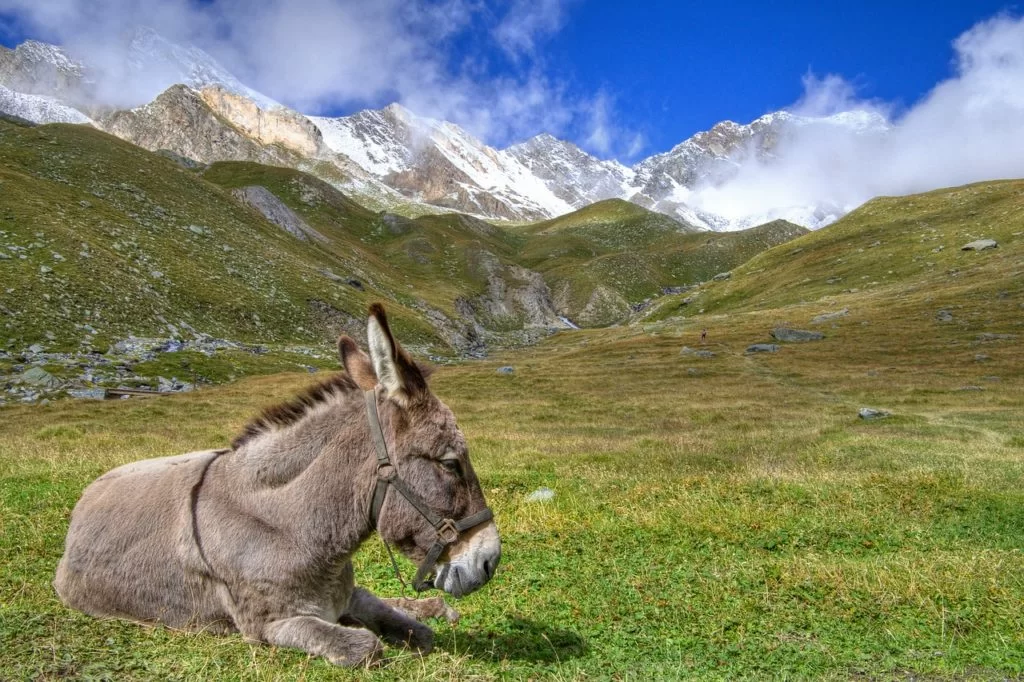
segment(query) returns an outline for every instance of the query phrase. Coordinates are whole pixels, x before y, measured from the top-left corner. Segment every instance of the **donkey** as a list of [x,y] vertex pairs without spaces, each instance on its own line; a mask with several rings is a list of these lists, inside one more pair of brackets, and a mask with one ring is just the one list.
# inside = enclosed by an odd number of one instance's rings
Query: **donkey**
[[382,655],[382,641],[428,654],[433,644],[433,631],[355,584],[351,557],[374,530],[408,557],[422,563],[416,577],[417,590],[432,586],[458,597],[478,589],[493,576],[500,558],[500,538],[468,457],[467,444],[450,409],[429,391],[426,370],[414,362],[393,338],[382,305],[372,305],[368,322],[369,356],[345,335],[337,343],[344,370],[290,402],[269,409],[250,423],[228,449],[205,451],[130,463],[110,471],[88,486],[74,509],[54,585],[64,604],[94,616],[123,618],[189,630],[241,633],[247,640],[304,650],[341,666],[368,664]]

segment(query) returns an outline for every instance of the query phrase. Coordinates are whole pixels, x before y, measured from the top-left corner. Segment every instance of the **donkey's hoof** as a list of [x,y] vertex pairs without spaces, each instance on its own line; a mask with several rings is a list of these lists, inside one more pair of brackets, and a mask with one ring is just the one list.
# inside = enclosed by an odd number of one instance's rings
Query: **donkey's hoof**
[[326,656],[330,663],[336,665],[350,668],[361,667],[371,667],[379,664],[383,656],[383,644],[374,634],[368,631],[354,633],[349,641],[349,645],[346,651]]
[[417,622],[414,627],[410,629],[407,642],[408,646],[416,651],[421,655],[427,655],[432,651],[434,640],[434,633],[432,629]]

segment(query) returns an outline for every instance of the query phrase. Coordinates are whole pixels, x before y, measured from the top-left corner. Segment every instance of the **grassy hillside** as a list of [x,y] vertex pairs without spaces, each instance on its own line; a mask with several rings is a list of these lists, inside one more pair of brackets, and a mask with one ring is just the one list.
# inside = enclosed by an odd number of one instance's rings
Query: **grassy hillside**
[[[705,310],[746,310],[820,300],[840,306],[851,294],[907,296],[916,293],[989,289],[999,282],[1019,292],[1024,265],[1024,181],[998,181],[940,190],[908,197],[886,197],[874,199],[831,226],[761,254],[734,271],[734,278],[709,290]],[[962,251],[961,246],[980,238],[996,239],[1000,247],[982,252]],[[943,296],[943,302],[951,302],[954,297]]]
[[568,215],[521,228],[530,237],[521,254],[525,265],[544,274],[564,309],[576,311],[580,322],[588,326],[599,326],[624,321],[631,307],[661,293],[663,288],[696,284],[735,267],[764,250],[807,232],[805,228],[781,222],[732,233],[702,233],[668,217],[622,200],[608,200],[597,203]]
[[[245,341],[318,343],[325,338],[325,323],[311,302],[360,311],[374,298],[387,298],[384,291],[340,285],[321,274],[324,269],[346,274],[346,264],[333,249],[296,239],[237,202],[228,193],[160,155],[152,154],[93,129],[66,125],[24,127],[0,122],[0,250],[4,287],[0,294],[3,317],[1,333],[9,347],[20,348],[39,341],[52,349],[71,350],[83,345],[102,351],[111,340],[136,335],[168,336],[188,330]],[[416,316],[397,308],[398,320],[419,343],[439,342],[434,331]]]

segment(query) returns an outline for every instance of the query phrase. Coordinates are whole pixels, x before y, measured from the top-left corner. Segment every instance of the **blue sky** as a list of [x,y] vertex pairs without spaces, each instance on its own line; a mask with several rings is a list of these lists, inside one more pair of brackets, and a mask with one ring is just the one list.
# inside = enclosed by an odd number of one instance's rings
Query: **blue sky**
[[952,41],[979,22],[1003,12],[1019,16],[1018,4],[980,0],[953,2],[616,2],[601,0],[509,0],[503,3],[474,0],[379,0],[369,3],[353,0],[169,0],[148,2],[136,0],[0,0],[0,42],[10,46],[29,36],[73,46],[81,54],[109,51],[119,35],[132,25],[151,24],[172,40],[195,43],[214,55],[246,83],[305,112],[338,115],[399,100],[417,113],[453,120],[499,147],[545,131],[571,140],[593,153],[629,162],[664,150],[726,118],[745,123],[767,112],[793,105],[804,96],[804,77],[837,75],[853,87],[857,99],[878,101],[899,114],[954,74]]
[[837,74],[855,85],[859,96],[908,107],[951,73],[952,41],[977,22],[1015,7],[1007,3],[978,0],[943,2],[885,2],[876,0],[855,2],[770,2],[692,3],[686,2],[632,3],[592,1],[572,6],[563,29],[545,47],[545,58],[586,90],[605,89],[614,96],[621,126],[642,131],[648,138],[650,151],[660,151],[726,118],[743,123],[796,102],[802,95],[801,77],[809,71],[819,75]]

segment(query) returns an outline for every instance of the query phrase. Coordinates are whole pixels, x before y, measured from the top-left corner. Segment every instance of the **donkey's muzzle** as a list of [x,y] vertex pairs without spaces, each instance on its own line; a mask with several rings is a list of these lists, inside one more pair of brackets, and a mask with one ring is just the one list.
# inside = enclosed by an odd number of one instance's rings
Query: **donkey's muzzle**
[[478,589],[488,582],[494,575],[500,562],[501,552],[501,545],[497,530],[493,523],[489,523],[471,536],[467,542],[457,546],[450,551],[450,561],[437,565],[433,586],[457,597],[466,595]]

